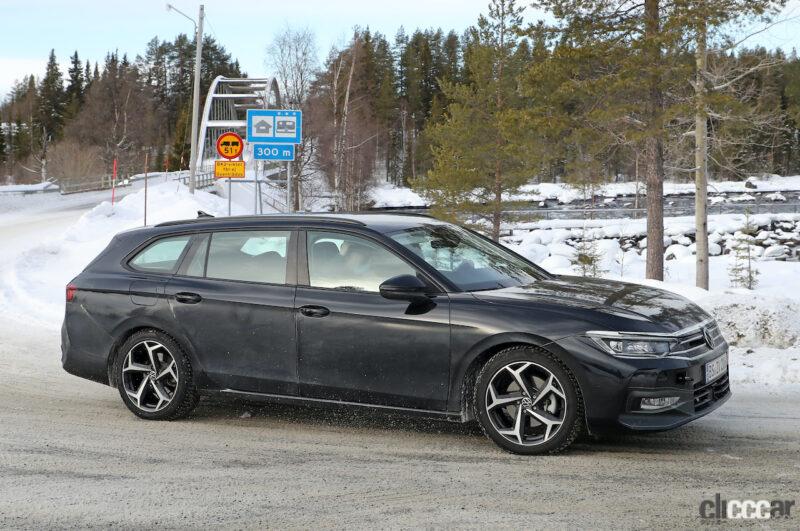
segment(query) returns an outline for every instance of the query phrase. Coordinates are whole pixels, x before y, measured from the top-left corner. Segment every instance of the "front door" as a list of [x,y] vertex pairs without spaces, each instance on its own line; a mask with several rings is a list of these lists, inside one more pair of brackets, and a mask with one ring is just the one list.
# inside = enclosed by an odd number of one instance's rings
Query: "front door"
[[295,233],[289,231],[249,230],[217,232],[198,236],[178,272],[167,285],[166,292],[176,321],[192,344],[204,370],[215,386],[236,390],[291,395],[297,395],[297,352],[295,338],[294,303],[295,290],[292,246]]
[[306,397],[440,411],[446,409],[450,360],[449,300],[446,293],[433,297],[429,304],[422,305],[382,298],[377,287],[391,277],[403,274],[420,275],[410,264],[375,240],[343,232],[308,231],[306,241],[308,273],[307,286],[298,286],[295,302],[298,336],[301,395]]

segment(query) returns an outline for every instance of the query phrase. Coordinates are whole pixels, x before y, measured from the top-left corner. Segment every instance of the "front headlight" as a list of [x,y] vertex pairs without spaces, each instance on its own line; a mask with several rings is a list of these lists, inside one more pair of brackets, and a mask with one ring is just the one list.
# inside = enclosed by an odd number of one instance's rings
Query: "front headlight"
[[660,337],[652,337],[633,335],[626,335],[618,333],[602,333],[593,332],[586,334],[605,351],[615,356],[622,357],[662,357],[668,354],[676,341]]

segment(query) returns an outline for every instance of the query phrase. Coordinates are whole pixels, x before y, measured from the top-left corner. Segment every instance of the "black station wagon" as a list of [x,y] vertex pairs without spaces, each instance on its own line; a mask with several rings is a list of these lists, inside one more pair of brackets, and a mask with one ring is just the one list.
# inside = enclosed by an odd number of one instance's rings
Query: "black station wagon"
[[594,434],[615,430],[660,430],[673,428],[713,411],[729,398],[727,346],[711,316],[684,298],[656,288],[610,281],[550,274],[522,257],[472,231],[422,215],[324,214],[215,218],[204,217],[122,232],[66,287],[66,317],[62,329],[62,364],[69,373],[117,387],[125,405],[144,419],[174,419],[190,414],[202,394],[221,393],[252,399],[379,408],[464,422],[476,420],[490,439],[506,450],[527,454],[561,451],[584,430]]

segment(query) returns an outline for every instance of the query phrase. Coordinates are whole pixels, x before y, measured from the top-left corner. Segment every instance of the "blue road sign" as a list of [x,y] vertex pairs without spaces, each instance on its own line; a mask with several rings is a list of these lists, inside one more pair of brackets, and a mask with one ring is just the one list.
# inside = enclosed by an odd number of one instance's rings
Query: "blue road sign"
[[295,144],[253,144],[254,159],[259,160],[288,161],[293,161],[295,158]]
[[302,111],[294,110],[269,110],[247,109],[247,141],[251,143],[266,143],[297,144],[301,143],[302,135]]

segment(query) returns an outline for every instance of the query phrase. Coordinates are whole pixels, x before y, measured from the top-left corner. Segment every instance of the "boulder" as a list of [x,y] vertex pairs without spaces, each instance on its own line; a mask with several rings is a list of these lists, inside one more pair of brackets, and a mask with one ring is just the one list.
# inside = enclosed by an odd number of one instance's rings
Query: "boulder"
[[790,254],[790,250],[788,246],[784,245],[773,245],[766,248],[763,252],[763,259],[768,260],[779,260],[783,259],[788,258]]

